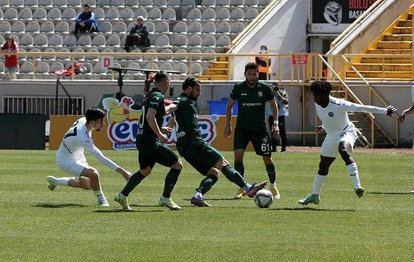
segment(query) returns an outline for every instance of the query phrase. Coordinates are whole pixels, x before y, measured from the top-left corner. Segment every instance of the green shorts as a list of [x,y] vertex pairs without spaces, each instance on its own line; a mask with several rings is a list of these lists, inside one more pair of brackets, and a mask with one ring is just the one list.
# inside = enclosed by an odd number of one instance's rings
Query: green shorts
[[[181,156],[193,167],[202,175],[206,175],[209,170],[216,165],[219,160],[224,159],[221,153],[213,147],[207,143],[203,141],[204,142],[198,142],[190,144],[185,146],[184,152],[179,149]],[[179,146],[177,144],[177,149]]]
[[235,131],[234,140],[234,150],[239,149],[243,149],[245,150],[249,142],[252,142],[254,148],[257,155],[264,156],[271,156],[271,139],[269,135],[266,130],[265,130],[258,132],[250,132],[236,129]]
[[163,144],[158,141],[150,143],[140,143],[137,148],[139,152],[138,161],[139,161],[140,169],[144,169],[148,167],[153,168],[157,162],[158,163],[164,166],[169,167],[175,164],[178,160],[178,156],[173,152],[171,148]]

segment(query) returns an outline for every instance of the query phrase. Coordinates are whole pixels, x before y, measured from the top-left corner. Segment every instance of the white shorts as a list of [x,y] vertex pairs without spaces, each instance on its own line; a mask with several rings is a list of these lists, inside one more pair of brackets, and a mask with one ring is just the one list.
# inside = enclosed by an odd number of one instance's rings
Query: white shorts
[[331,135],[327,135],[324,141],[321,146],[320,155],[327,157],[331,157],[336,158],[339,152],[338,150],[338,146],[341,141],[343,141],[347,142],[353,147],[357,138],[357,136],[356,132],[345,132],[340,134],[329,136]]
[[57,164],[61,170],[71,174],[76,177],[80,177],[81,172],[82,174],[83,169],[89,167],[88,163],[84,159],[78,160],[68,159],[60,160],[58,159],[56,160]]

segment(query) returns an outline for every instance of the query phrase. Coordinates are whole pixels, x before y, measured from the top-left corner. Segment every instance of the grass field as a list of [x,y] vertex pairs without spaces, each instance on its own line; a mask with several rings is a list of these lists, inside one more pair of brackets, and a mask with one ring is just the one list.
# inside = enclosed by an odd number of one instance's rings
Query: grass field
[[[297,204],[297,200],[310,193],[319,158],[318,153],[307,153],[291,152],[275,155],[278,173],[278,184],[282,197],[268,209],[258,209],[252,199],[231,200],[237,188],[223,176],[206,196],[212,208],[191,207],[189,200],[202,177],[184,162],[184,168],[172,197],[183,209],[176,212],[157,206],[167,169],[157,165],[149,177],[130,194],[129,201],[135,212],[122,212],[112,197],[122,189],[125,183],[120,175],[109,170],[88,155],[89,163],[100,170],[103,189],[111,205],[110,209],[101,209],[95,206],[95,198],[91,191],[61,187],[50,193],[45,179],[47,175],[66,176],[55,166],[54,151],[0,151],[0,261],[239,261],[414,261],[414,196],[406,193],[414,188],[413,165],[413,155],[376,153],[354,153],[367,194],[360,200],[353,192],[351,181],[340,159],[333,164],[329,177],[322,191],[321,205],[304,208]],[[245,162],[247,181],[265,180],[266,176],[261,159],[247,152]],[[136,151],[121,152],[106,151],[105,154],[131,171],[137,170]],[[226,159],[233,160],[232,152],[225,152]]]

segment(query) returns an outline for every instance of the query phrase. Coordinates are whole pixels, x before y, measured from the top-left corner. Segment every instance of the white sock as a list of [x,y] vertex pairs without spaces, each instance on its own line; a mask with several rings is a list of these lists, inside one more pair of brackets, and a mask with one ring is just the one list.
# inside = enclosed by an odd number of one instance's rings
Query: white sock
[[203,198],[203,196],[201,192],[197,191],[196,191],[194,195],[194,197],[199,198]]
[[68,177],[63,177],[61,178],[55,178],[55,181],[56,185],[64,186],[68,186],[68,181],[72,178]]
[[319,195],[322,188],[324,184],[325,179],[326,181],[327,176],[322,176],[318,174],[315,176],[313,190],[312,194],[317,194]]
[[272,187],[276,186],[276,183],[270,183],[270,187]]
[[359,176],[358,169],[356,163],[352,163],[352,164],[346,166],[348,172],[350,176],[353,183],[354,187],[359,187],[361,186]]

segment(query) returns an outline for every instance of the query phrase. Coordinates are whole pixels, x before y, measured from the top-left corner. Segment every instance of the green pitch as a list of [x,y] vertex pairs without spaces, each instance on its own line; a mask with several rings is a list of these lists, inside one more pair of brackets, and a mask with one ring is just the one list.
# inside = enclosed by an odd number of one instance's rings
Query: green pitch
[[[360,170],[362,184],[366,190],[366,195],[360,199],[354,194],[351,181],[340,158],[334,163],[321,195],[321,204],[317,206],[301,207],[296,201],[310,193],[319,158],[317,153],[289,153],[275,155],[278,174],[278,185],[282,198],[267,209],[257,209],[252,199],[231,200],[237,188],[222,176],[206,197],[212,208],[191,207],[189,200],[202,177],[184,162],[184,167],[172,197],[183,209],[176,212],[157,206],[167,169],[156,165],[153,173],[130,194],[129,202],[135,212],[121,212],[117,203],[113,201],[113,196],[122,189],[125,183],[119,174],[112,172],[88,155],[89,163],[100,170],[103,189],[111,205],[110,209],[101,209],[95,206],[95,198],[92,192],[62,186],[51,193],[47,188],[46,175],[65,176],[55,165],[54,151],[0,151],[0,260],[6,261],[238,261],[414,261],[414,196],[407,193],[414,188],[413,155],[361,153],[354,154]],[[249,182],[266,180],[267,176],[261,158],[247,152],[245,160],[246,175]],[[121,152],[107,151],[104,153],[119,164],[132,171],[137,169],[136,151]],[[225,153],[226,158],[232,161],[232,153]]]

